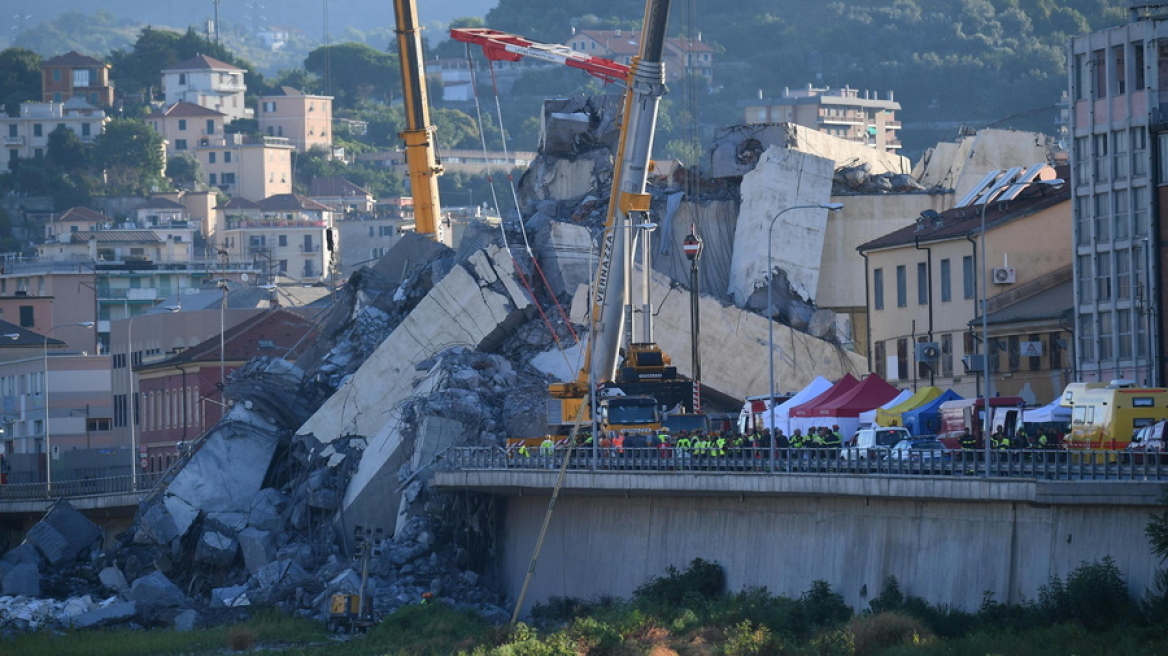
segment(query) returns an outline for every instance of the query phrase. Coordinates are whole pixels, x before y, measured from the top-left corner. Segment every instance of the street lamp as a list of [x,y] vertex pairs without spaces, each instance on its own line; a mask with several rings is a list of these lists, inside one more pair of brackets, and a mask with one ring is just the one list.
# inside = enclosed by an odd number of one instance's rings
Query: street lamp
[[[589,341],[587,363],[589,371],[589,398],[591,419],[592,443],[592,453],[594,466],[599,463],[599,432],[598,409],[596,394],[596,368],[593,358],[594,354],[592,350],[595,343],[598,307],[591,307],[590,312]],[[648,233],[656,229],[659,224],[651,222],[645,222],[638,224],[628,224],[606,227],[600,234],[602,242],[606,232],[621,229],[631,229]],[[595,269],[591,287],[591,299],[595,299],[597,293],[596,286],[600,281]],[[595,253],[595,244],[589,254]],[[627,252],[631,254],[634,250],[630,247]],[[622,298],[622,303],[628,300]]]
[[[128,320],[127,333],[126,365],[129,382],[128,422],[130,427],[131,491],[137,490],[138,473],[137,458],[138,449],[136,427],[138,414],[137,410],[138,406],[133,368],[134,364],[134,354],[132,336],[133,321],[138,315],[131,315]],[[159,308],[171,312],[177,312],[181,310],[181,306],[175,305],[170,305]]]
[[45,425],[46,479],[46,489],[51,492],[52,480],[52,461],[51,426],[49,395],[49,372],[47,343],[52,332],[58,328],[67,327],[73,327],[94,328],[95,322],[90,321],[55,325],[45,333],[43,341],[43,354],[44,376],[43,384],[44,394]]
[[792,210],[807,209],[824,209],[834,212],[839,212],[844,208],[844,204],[839,202],[799,205],[789,207],[781,211],[771,219],[768,229],[767,250],[767,298],[768,342],[769,401],[768,411],[771,421],[770,458],[772,472],[775,468],[776,450],[776,427],[774,422],[775,378],[774,351],[773,289],[772,236],[774,226],[782,215]]
[[[983,449],[985,460],[985,477],[990,477],[990,445],[992,378],[989,363],[988,317],[988,279],[986,238],[987,228],[986,217],[990,201],[988,200],[982,204],[980,220],[980,231],[982,299],[981,303],[983,366],[984,385],[983,412]],[[1059,178],[1045,180],[1034,180],[1029,184],[1038,184],[1056,188],[1063,185],[1064,181]]]

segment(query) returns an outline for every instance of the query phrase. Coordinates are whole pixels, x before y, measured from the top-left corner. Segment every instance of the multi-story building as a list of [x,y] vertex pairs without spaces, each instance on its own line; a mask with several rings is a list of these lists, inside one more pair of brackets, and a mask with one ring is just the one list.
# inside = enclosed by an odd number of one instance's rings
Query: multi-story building
[[[442,166],[449,172],[461,172],[475,174],[506,171],[516,168],[525,168],[533,161],[537,153],[526,151],[490,151],[484,154],[482,150],[458,149],[451,149],[442,151]],[[391,150],[362,153],[356,156],[357,161],[371,162],[391,169],[404,175],[409,172],[404,150]]]
[[896,152],[903,146],[896,135],[901,125],[895,114],[901,109],[890,90],[884,100],[875,92],[869,93],[846,87],[841,89],[815,88],[809,84],[806,88],[795,90],[785,89],[781,98],[762,98],[740,101],[746,123],[795,123],[827,134],[889,152]]
[[20,116],[10,117],[0,112],[0,129],[7,154],[7,166],[10,170],[18,158],[41,158],[47,154],[49,133],[61,126],[73,131],[84,143],[91,143],[103,131],[105,123],[109,120],[105,113],[77,96],[63,103],[40,103],[30,102],[22,103]]
[[304,152],[317,146],[331,152],[332,142],[332,96],[306,94],[295,88],[284,86],[260,98],[260,110],[258,118],[260,131],[265,135],[286,138],[297,151]]
[[246,84],[244,78],[245,70],[205,55],[199,55],[162,71],[162,81],[165,104],[170,105],[181,102],[187,102],[219,111],[226,115],[229,122],[238,118],[253,118],[254,112],[245,105]]
[[193,153],[206,172],[208,185],[229,195],[257,201],[275,195],[292,193],[292,147],[286,138],[228,134],[217,138],[208,138],[206,145],[201,144],[193,149]]
[[412,218],[408,219],[370,216],[365,216],[338,220],[335,224],[339,245],[338,269],[342,278],[346,278],[362,266],[368,265],[386,255],[408,227],[411,232],[414,226]]
[[1135,380],[1142,384],[1161,385],[1166,382],[1164,311],[1168,306],[1168,290],[1160,264],[1168,254],[1162,241],[1166,226],[1163,184],[1168,180],[1168,53],[1168,27],[1161,2],[1128,2],[1130,21],[1124,25],[1073,38],[1068,53],[1074,206],[1073,234],[1076,322],[1076,356],[1080,381]]
[[332,270],[335,258],[335,236],[332,232],[334,212],[331,208],[304,197],[293,194],[281,194],[266,198],[256,203],[234,198],[219,208],[218,216],[212,236],[217,246],[225,251],[233,261],[255,262],[258,268],[274,278],[278,276],[304,282],[319,282],[328,277]]
[[[865,258],[868,306],[869,358],[871,370],[890,382],[928,384],[947,387],[968,398],[980,393],[981,300],[988,296],[990,351],[990,369],[996,393],[1021,392],[1027,382],[1036,399],[1044,403],[1053,399],[1073,377],[1073,362],[1068,353],[1070,333],[1054,309],[1061,300],[1070,309],[1067,286],[1072,258],[1065,240],[1050,237],[1064,234],[1071,215],[1070,189],[1053,190],[1035,180],[1055,179],[1055,170],[1043,164],[1004,172],[945,212],[927,211],[913,224],[859,246],[859,253]],[[939,357],[926,361],[917,353],[916,343],[936,344]],[[985,253],[981,252],[981,218],[985,212]],[[982,272],[983,259],[991,270]],[[989,290],[982,287],[983,278],[989,282]],[[970,355],[969,370],[962,363]]]
[[191,151],[200,146],[208,146],[213,138],[217,142],[222,142],[224,125],[228,117],[222,112],[189,102],[183,101],[158,109],[145,117],[146,123],[163,137],[168,157]]
[[344,178],[335,177],[313,178],[310,183],[308,196],[313,200],[330,207],[335,211],[346,215],[355,214],[370,214],[375,210],[376,200],[372,193]]
[[[565,43],[571,49],[593,56],[601,57],[629,65],[633,57],[639,54],[640,32],[628,30],[579,30]],[[704,77],[709,84],[713,84],[713,49],[699,39],[669,38],[665,41],[664,60],[667,79],[673,81],[685,75],[696,75]]]
[[56,56],[42,63],[42,101],[46,103],[62,103],[76,97],[94,106],[109,107],[114,104],[114,95],[113,86],[109,78],[110,65],[73,50],[65,54]]

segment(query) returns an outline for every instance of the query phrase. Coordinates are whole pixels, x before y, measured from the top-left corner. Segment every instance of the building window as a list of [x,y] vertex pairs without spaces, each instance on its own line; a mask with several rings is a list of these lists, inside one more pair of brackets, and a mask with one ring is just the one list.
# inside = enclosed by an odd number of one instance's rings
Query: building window
[[1146,84],[1144,69],[1144,46],[1143,41],[1135,41],[1131,43],[1132,49],[1132,61],[1133,59],[1132,71],[1133,91],[1140,91],[1144,89]]
[[1110,195],[1106,193],[1100,193],[1094,197],[1094,211],[1093,213],[1096,242],[1107,242],[1111,241],[1110,218]]
[[940,283],[941,287],[940,291],[942,303],[951,301],[951,261],[948,259],[942,259],[940,262]]
[[1149,230],[1148,209],[1148,187],[1137,187],[1132,189],[1133,211],[1133,233],[1135,236],[1142,237],[1147,235]]
[[1050,362],[1050,370],[1056,370],[1062,369],[1062,358],[1064,347],[1062,337],[1060,332],[1050,333],[1048,340],[1049,344]]
[[1132,340],[1132,311],[1129,309],[1116,310],[1117,346],[1117,354],[1119,358],[1124,359],[1133,357]]
[[236,173],[223,173],[222,178],[224,184],[235,184],[236,178]]
[[1125,131],[1115,131],[1112,135],[1112,147],[1114,168],[1113,169],[1113,179],[1118,180],[1123,180],[1128,178],[1128,154],[1127,149],[1128,133]]
[[909,378],[908,369],[909,360],[908,357],[908,346],[909,342],[907,338],[901,338],[897,340],[897,380],[905,380]]
[[1096,261],[1096,296],[1095,300],[1099,302],[1110,301],[1112,298],[1112,280],[1111,276],[1112,270],[1111,255],[1110,251],[1098,254]]
[[1115,251],[1115,294],[1118,299],[1127,299],[1131,298],[1131,252],[1126,250]]
[[33,137],[43,137],[43,125],[39,123],[35,123],[33,126]]
[[927,305],[929,302],[929,280],[927,263],[921,261],[917,266],[918,298],[919,305]]
[[1074,199],[1075,243],[1078,245],[1088,245],[1091,241],[1091,217],[1090,206],[1088,197],[1078,197]]
[[175,139],[175,150],[187,150],[187,140],[183,139]]
[[997,374],[1000,370],[1000,352],[1004,346],[997,338],[990,338],[987,347],[989,366],[991,374]]
[[943,334],[941,337],[941,343],[940,372],[942,376],[953,376],[953,343],[952,334]]
[[224,163],[231,163],[232,161],[232,154],[230,151],[226,151],[223,153],[224,157],[223,159]]
[[1098,314],[1099,325],[1098,336],[1098,359],[1102,361],[1108,360],[1114,358],[1113,339],[1114,333],[1113,316],[1111,311],[1105,311]]
[[91,124],[87,123],[81,123],[81,136],[86,137],[91,136]]
[[1073,147],[1073,153],[1074,173],[1077,183],[1082,184],[1086,184],[1088,179],[1088,163],[1090,159],[1088,151],[1088,137],[1079,137],[1074,140]]
[[35,327],[35,315],[33,306],[21,305],[19,308],[19,315],[20,327],[25,328],[31,328]]
[[185,73],[179,73],[178,76],[178,84],[181,85],[186,85],[187,83],[187,77]]
[[208,174],[208,181],[209,185],[216,185],[217,183],[217,174],[215,173],[212,173]]
[[875,310],[884,310],[884,289],[883,270],[879,268],[873,271],[873,301]]
[[287,235],[281,234],[278,237],[278,247],[286,247],[288,242],[287,241]]
[[1093,78],[1092,99],[1101,99],[1106,97],[1107,87],[1107,77],[1106,52],[1102,49],[1092,51],[1092,58],[1091,62],[1092,68],[1094,74]]
[[1138,178],[1143,177],[1147,175],[1147,135],[1146,128],[1142,127],[1136,127],[1131,130],[1130,137],[1130,147],[1132,159],[1131,173],[1133,177]]
[[973,256],[963,256],[962,262],[963,268],[963,291],[965,299],[974,299],[976,290],[975,281]]
[[1078,292],[1078,304],[1084,304],[1091,303],[1093,299],[1093,284],[1094,278],[1092,262],[1093,262],[1092,256],[1087,254],[1077,256]]
[[185,131],[187,128],[187,121],[184,119],[179,119],[178,122],[178,130],[181,131]]
[[206,132],[209,136],[215,134],[215,123],[213,119],[206,119]]
[[1126,93],[1126,69],[1125,46],[1121,44],[1112,47],[1113,70],[1112,89],[1111,88],[1112,95],[1121,95]]
[[905,265],[898,265],[896,269],[897,307],[906,307],[907,303],[907,269]]
[[1126,239],[1129,235],[1130,204],[1129,200],[1130,196],[1128,189],[1118,189],[1113,194],[1114,203],[1113,220],[1113,237],[1117,240]]
[[52,82],[62,82],[62,73],[61,69],[52,69]]
[[1109,167],[1108,146],[1108,134],[1095,134],[1093,140],[1094,146],[1093,161],[1094,182],[1105,182],[1109,179],[1108,174]]
[[887,380],[886,353],[885,342],[879,341],[874,344],[873,360],[874,358],[874,368],[876,375],[883,379]]
[[208,151],[208,163],[212,164],[216,163],[216,154],[214,151],[210,151],[209,153]]
[[1018,371],[1020,367],[1021,352],[1020,349],[1020,338],[1016,335],[1012,335],[1007,338],[1008,348],[1008,365],[1009,371],[1014,372]]

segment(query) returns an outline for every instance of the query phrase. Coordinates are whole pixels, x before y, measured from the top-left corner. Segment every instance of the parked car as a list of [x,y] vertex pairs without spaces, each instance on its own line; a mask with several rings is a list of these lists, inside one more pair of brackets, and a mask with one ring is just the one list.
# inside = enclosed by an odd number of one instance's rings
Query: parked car
[[1130,461],[1137,464],[1142,464],[1146,461],[1161,464],[1168,464],[1168,451],[1165,447],[1165,432],[1168,427],[1168,421],[1160,421],[1148,426],[1143,427],[1137,430],[1132,439],[1125,449]]
[[952,460],[952,452],[939,441],[935,439],[928,438],[924,439],[910,439],[902,440],[890,449],[886,455],[886,459],[892,461],[916,463],[933,463],[948,462]]
[[841,452],[842,458],[850,461],[872,459],[880,459],[890,449],[901,442],[910,439],[911,435],[905,427],[885,427],[877,426],[858,430],[854,436],[848,440]]

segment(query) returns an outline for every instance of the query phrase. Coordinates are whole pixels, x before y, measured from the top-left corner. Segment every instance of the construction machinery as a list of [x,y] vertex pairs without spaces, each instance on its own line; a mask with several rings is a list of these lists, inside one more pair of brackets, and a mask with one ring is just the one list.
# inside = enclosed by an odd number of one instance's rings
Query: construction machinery
[[[550,385],[549,424],[565,427],[580,421],[592,422],[594,414],[601,431],[654,432],[661,428],[666,412],[680,408],[694,412],[695,383],[679,375],[669,358],[653,340],[653,311],[648,297],[650,264],[647,233],[656,226],[648,221],[651,197],[646,188],[659,103],[666,90],[663,57],[670,0],[647,0],[639,53],[628,65],[574,51],[564,46],[540,44],[513,34],[482,28],[452,28],[451,38],[480,46],[488,60],[516,61],[523,57],[533,57],[579,69],[602,80],[624,85],[625,89],[613,183],[605,225],[601,237],[601,250],[591,292],[590,335],[580,371],[574,380]],[[642,242],[642,302],[636,312],[640,314],[640,330],[633,325],[630,285],[633,271],[633,243]]]
[[402,83],[406,126],[399,134],[404,142],[415,220],[415,231],[443,243],[448,241],[442,230],[439,192],[437,179],[444,171],[437,158],[435,144],[435,129],[431,122],[421,41],[421,29],[417,13],[416,0],[394,0],[394,7]]

